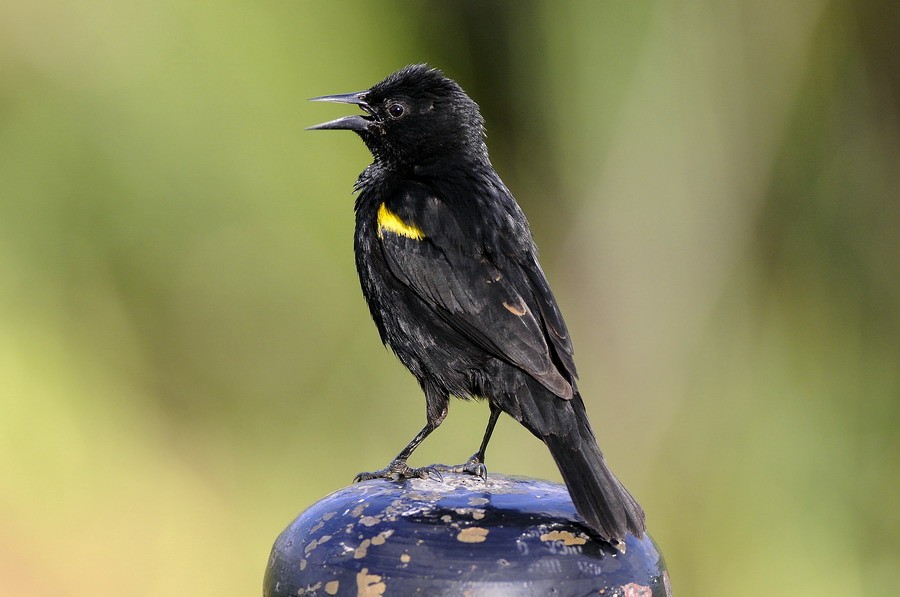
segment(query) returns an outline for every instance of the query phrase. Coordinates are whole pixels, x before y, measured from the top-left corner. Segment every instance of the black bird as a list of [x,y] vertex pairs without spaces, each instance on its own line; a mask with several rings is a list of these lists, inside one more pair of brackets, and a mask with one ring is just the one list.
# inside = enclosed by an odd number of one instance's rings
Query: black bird
[[527,221],[515,199],[492,167],[484,139],[484,122],[476,103],[452,80],[427,65],[411,65],[396,72],[366,91],[313,98],[317,101],[357,104],[366,114],[348,116],[308,128],[353,130],[361,137],[375,159],[357,179],[355,254],[362,290],[381,337],[418,380],[426,396],[426,425],[383,471],[359,474],[357,480],[380,478],[398,479],[429,476],[435,467],[411,468],[406,463],[413,451],[446,418],[450,396],[487,399],[491,414],[480,449],[459,470],[483,476],[485,451],[500,412],[508,413],[548,446],[580,515],[601,537],[615,543],[630,533],[639,537],[645,532],[645,515],[640,506],[609,469],[595,439],[577,385],[572,345],[562,316],[541,267]]

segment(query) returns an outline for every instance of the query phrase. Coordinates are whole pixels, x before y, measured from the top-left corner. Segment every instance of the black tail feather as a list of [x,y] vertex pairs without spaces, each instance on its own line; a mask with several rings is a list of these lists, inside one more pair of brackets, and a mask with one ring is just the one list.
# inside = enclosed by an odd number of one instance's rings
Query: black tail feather
[[576,434],[548,435],[543,438],[551,453],[561,473],[577,511],[593,529],[606,539],[614,543],[623,540],[628,533],[641,538],[645,531],[645,515],[641,507],[608,467],[595,439],[586,416],[580,396],[573,398],[574,413],[578,421]]

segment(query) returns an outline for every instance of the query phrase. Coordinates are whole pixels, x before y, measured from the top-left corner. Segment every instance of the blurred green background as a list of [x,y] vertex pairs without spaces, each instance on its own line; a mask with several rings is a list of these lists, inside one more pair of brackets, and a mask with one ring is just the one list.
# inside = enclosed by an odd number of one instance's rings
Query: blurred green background
[[[650,531],[663,548],[678,595],[887,595],[900,584],[900,71],[898,4],[872,1],[720,2],[392,2],[13,0],[0,4],[0,595],[258,596],[271,541],[299,511],[362,471],[382,467],[423,424],[425,404],[412,377],[381,347],[358,288],[352,254],[352,184],[370,157],[351,133],[304,132],[303,127],[348,113],[346,108],[306,103],[307,97],[363,89],[405,64],[427,60],[458,80],[484,109],[493,161],[529,216],[547,272],[574,336],[584,395],[607,457],[647,510]],[[456,402],[445,425],[421,447],[412,463],[461,462],[476,449],[488,413],[485,404]],[[505,417],[487,455],[490,470],[559,479],[545,448]]]

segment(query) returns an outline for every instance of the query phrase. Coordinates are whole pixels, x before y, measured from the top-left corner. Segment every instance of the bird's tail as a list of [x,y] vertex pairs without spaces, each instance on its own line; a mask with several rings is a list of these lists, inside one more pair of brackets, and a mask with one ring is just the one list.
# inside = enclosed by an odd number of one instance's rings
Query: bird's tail
[[605,459],[598,446],[586,415],[581,397],[577,394],[570,402],[576,418],[576,425],[572,432],[560,435],[552,434],[543,437],[561,473],[577,511],[593,529],[606,539],[614,543],[623,540],[628,533],[641,538],[645,531],[645,515],[642,508],[607,466]]

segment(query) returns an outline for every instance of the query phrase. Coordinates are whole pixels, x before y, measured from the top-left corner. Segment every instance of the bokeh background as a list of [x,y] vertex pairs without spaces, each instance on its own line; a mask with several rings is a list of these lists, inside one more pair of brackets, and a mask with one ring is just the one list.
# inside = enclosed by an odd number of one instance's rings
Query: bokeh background
[[[246,596],[259,594],[269,547],[296,513],[362,471],[382,467],[422,425],[425,407],[416,383],[379,343],[358,288],[352,254],[352,184],[369,155],[351,133],[305,132],[303,127],[348,113],[346,108],[305,102],[309,96],[363,89],[404,64],[428,61],[457,79],[484,108],[493,161],[529,216],[544,264],[572,331],[589,410],[612,466],[643,503],[679,595],[885,595],[900,585],[900,16],[897,3],[862,0],[635,2],[403,2],[12,0],[0,4],[0,595]],[[453,402],[449,419],[418,451],[412,463],[461,462],[476,449],[488,413],[485,404]],[[488,466],[495,471],[559,479],[544,446],[504,417],[488,453]]]

